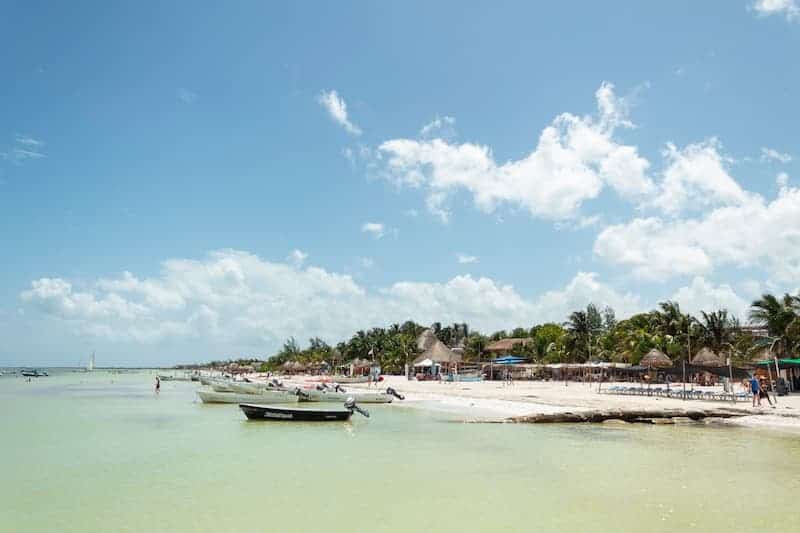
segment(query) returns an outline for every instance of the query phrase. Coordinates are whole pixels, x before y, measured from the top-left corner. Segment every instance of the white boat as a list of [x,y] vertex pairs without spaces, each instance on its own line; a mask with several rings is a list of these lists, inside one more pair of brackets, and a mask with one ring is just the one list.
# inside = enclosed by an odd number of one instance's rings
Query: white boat
[[235,392],[245,394],[258,394],[269,389],[266,383],[233,382],[232,382],[224,384]]
[[358,403],[390,403],[396,398],[403,400],[405,398],[393,389],[389,388],[384,392],[368,392],[359,392],[327,390],[312,389],[303,391],[307,396],[307,398],[301,397],[299,401],[320,402],[346,402],[348,398],[352,398]]
[[215,381],[217,382],[211,382],[211,388],[216,392],[223,393],[228,392],[226,393],[231,393],[238,392],[232,386],[231,382]]
[[299,400],[296,395],[285,391],[266,391],[260,394],[246,394],[231,392],[218,392],[210,390],[199,390],[197,393],[203,403],[233,403],[237,404],[241,403],[260,404],[285,403],[295,403]]

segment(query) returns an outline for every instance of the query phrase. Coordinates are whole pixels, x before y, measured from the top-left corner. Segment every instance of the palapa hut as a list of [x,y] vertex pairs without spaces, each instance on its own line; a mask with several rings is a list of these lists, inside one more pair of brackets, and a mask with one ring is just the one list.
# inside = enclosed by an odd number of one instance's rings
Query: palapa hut
[[431,330],[426,330],[417,338],[417,347],[423,352],[412,362],[415,369],[422,370],[417,375],[431,378],[443,371],[448,371],[462,361],[461,354],[457,353],[450,349],[442,342],[436,338]]
[[487,345],[484,351],[496,355],[507,354],[511,352],[515,346],[523,346],[533,342],[533,339],[529,338],[507,338],[495,341]]
[[718,367],[725,366],[725,362],[721,356],[709,348],[708,347],[704,347],[696,353],[694,357],[689,363],[693,365],[707,367]]
[[654,348],[647,353],[641,360],[639,364],[643,367],[652,368],[667,368],[672,366],[672,361],[668,356],[658,349]]

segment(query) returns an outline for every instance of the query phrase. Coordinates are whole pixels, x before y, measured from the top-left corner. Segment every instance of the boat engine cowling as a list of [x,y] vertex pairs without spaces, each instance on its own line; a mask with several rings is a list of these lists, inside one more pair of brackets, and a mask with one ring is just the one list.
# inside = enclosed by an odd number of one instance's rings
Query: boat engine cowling
[[386,393],[395,397],[400,400],[404,400],[405,399],[404,395],[401,394],[391,387],[386,388]]
[[345,408],[346,408],[352,412],[354,411],[368,418],[370,417],[369,413],[365,410],[356,405],[355,399],[353,397],[349,397],[344,404]]

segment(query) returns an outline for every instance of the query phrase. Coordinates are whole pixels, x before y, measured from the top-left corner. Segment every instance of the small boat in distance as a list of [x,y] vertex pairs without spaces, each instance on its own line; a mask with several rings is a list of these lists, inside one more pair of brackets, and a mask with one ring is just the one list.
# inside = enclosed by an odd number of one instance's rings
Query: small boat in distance
[[87,371],[90,372],[94,371],[95,367],[95,352],[93,351],[86,368]]
[[49,375],[46,371],[37,369],[23,369],[20,374],[25,377],[45,377]]
[[253,420],[292,421],[314,421],[318,422],[333,421],[344,421],[349,420],[354,412],[358,412],[364,416],[369,418],[369,413],[357,406],[355,401],[351,398],[344,403],[344,409],[317,409],[268,405],[258,405],[245,403],[239,404],[240,408],[248,419]]
[[344,389],[337,385],[336,387],[331,387],[319,386],[315,389],[305,390],[307,397],[301,397],[299,401],[310,402],[344,402],[350,398],[354,399],[359,403],[390,403],[396,398],[403,401],[404,396],[398,393],[395,389],[388,387],[385,392],[373,391],[366,391],[354,393],[349,393]]

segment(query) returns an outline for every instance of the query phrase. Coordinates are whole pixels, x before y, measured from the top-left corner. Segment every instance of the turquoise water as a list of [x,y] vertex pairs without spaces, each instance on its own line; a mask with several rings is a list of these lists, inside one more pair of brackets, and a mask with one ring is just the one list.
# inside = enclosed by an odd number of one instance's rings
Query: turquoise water
[[195,401],[196,383],[164,382],[158,398],[152,393],[152,373],[116,374],[97,372],[90,374],[63,373],[28,383],[18,377],[0,377],[0,476],[0,531],[382,531],[572,531],[655,532],[688,529],[699,531],[798,531],[797,518],[792,516],[800,486],[800,439],[791,435],[711,426],[552,426],[463,424],[443,414],[395,406],[370,406],[371,419],[356,417],[349,423],[248,422],[235,405],[203,405]]

